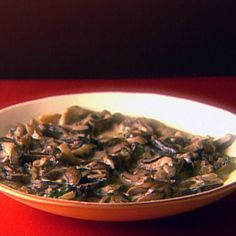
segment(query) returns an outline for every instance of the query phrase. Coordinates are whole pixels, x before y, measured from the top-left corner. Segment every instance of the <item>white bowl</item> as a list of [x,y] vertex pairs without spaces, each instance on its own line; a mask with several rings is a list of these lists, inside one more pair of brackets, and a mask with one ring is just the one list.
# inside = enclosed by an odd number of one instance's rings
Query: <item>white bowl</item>
[[[42,114],[55,113],[61,113],[70,106],[77,105],[94,110],[100,111],[104,109],[114,112],[120,112],[124,114],[135,116],[143,116],[160,120],[166,124],[171,126],[194,134],[203,135],[209,135],[215,137],[221,137],[228,133],[236,134],[236,116],[230,112],[214,107],[189,100],[173,97],[154,94],[138,93],[104,92],[100,93],[90,93],[66,95],[51,97],[27,102],[11,106],[0,111],[0,136],[4,135],[10,128],[21,122],[25,123],[33,117],[37,117]],[[231,173],[224,186],[205,192],[176,198],[140,203],[123,203],[119,204],[99,203],[90,203],[67,200],[52,199],[25,194],[1,184],[0,185],[0,191],[17,200],[31,206],[42,210],[61,215],[83,219],[98,220],[117,221],[136,220],[162,217],[180,213],[194,209],[203,206],[219,199],[232,192],[236,187],[236,171]],[[236,142],[227,151],[228,155],[236,156]]]

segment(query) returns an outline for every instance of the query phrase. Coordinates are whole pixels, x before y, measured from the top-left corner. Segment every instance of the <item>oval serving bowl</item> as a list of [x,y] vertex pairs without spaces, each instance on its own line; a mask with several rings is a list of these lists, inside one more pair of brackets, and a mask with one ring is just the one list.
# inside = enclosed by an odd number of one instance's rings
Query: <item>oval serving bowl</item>
[[[101,93],[90,93],[66,95],[51,97],[27,102],[16,105],[0,110],[0,135],[4,135],[8,129],[14,126],[19,122],[28,122],[32,117],[36,117],[42,114],[54,113],[56,112],[61,113],[70,106],[77,105],[94,110],[100,111],[106,109],[112,112],[120,112],[127,115],[140,116],[157,119],[175,128],[195,134],[202,135],[209,135],[217,138],[223,136],[228,133],[236,134],[236,115],[221,109],[189,100],[173,97],[154,94],[135,93],[107,92]],[[236,169],[230,175],[223,186],[205,192],[174,198],[137,203],[118,203],[114,204],[108,203],[95,203],[56,199],[41,197],[23,193],[0,183],[0,191],[5,194],[14,199],[29,206],[48,212],[64,216],[88,220],[109,221],[126,221],[150,219],[163,217],[178,214],[198,208],[211,203],[229,194],[236,189]],[[236,156],[236,142],[227,151],[228,155]]]

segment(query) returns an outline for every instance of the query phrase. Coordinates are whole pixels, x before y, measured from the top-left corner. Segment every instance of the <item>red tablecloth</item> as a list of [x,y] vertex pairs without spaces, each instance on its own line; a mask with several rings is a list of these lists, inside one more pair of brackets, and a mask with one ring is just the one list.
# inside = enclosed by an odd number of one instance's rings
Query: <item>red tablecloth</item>
[[[234,215],[236,211],[236,191],[230,195],[219,201],[203,208],[187,213],[167,218],[147,221],[117,223],[85,221],[58,216],[40,211],[26,206],[11,199],[0,193],[0,235],[73,235],[179,235],[236,235],[236,231]],[[0,108],[5,107],[9,105],[24,101],[47,96],[61,94],[95,91],[139,91],[165,94],[189,98],[227,109],[232,112],[236,113],[236,77],[219,78],[181,78],[147,79],[143,78],[133,79],[87,79],[65,80],[18,80],[0,81]]]

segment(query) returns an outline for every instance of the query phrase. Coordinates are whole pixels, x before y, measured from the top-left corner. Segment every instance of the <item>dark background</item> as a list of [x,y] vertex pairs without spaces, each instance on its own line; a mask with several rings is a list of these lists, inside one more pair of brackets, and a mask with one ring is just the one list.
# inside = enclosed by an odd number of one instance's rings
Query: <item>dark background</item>
[[31,78],[44,77],[48,78],[83,77],[162,76],[207,76],[236,75],[236,0],[195,0],[128,0],[124,1],[104,0],[50,1],[46,0],[32,1],[0,1],[0,78]]

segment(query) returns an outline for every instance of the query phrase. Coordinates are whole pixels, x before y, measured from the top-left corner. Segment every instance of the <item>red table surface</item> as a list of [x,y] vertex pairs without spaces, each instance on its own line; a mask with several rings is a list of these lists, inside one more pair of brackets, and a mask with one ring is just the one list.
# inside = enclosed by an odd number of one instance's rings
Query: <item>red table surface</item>
[[[15,201],[0,193],[0,235],[74,235],[180,235],[236,235],[235,219],[234,215],[236,211],[236,191],[232,194],[217,202],[197,210],[179,215],[161,219],[133,222],[118,222],[120,223],[86,221],[59,216],[43,212],[24,205]],[[143,78],[133,79],[85,79],[63,80],[0,80],[0,107],[2,108],[15,103],[42,97],[53,95],[73,93],[101,91],[114,91],[147,92],[164,94],[178,96],[192,99],[220,107],[236,113],[236,77],[223,77],[219,78],[168,78],[158,79],[152,78],[147,79]]]

